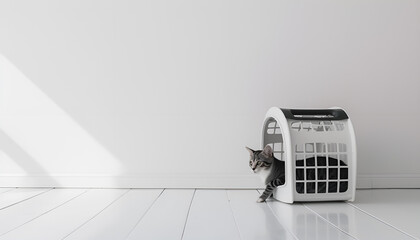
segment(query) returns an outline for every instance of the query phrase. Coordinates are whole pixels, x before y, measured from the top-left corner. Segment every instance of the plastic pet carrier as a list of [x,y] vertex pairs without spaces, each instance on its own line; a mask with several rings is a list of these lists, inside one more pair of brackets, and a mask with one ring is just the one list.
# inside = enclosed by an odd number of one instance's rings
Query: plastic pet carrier
[[356,176],[356,146],[354,130],[351,122],[345,111],[341,108],[319,109],[284,109],[273,107],[267,112],[263,126],[262,149],[268,144],[273,148],[274,156],[279,160],[285,162],[285,183],[275,189],[273,197],[280,201],[290,203],[297,201],[333,201],[348,200],[353,201],[355,196]]

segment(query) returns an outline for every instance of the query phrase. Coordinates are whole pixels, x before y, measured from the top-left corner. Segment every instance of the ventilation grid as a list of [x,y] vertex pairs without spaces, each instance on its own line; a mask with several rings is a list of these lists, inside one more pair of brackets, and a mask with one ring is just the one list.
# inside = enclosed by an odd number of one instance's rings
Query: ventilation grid
[[344,129],[344,125],[342,122],[338,121],[295,121],[291,123],[291,128],[295,131],[314,131],[318,132],[331,131],[343,131]]
[[304,144],[299,144],[295,145],[296,175],[296,191],[300,194],[331,193],[342,193],[347,191],[349,178],[348,177],[348,158],[346,144],[340,143],[308,143]]

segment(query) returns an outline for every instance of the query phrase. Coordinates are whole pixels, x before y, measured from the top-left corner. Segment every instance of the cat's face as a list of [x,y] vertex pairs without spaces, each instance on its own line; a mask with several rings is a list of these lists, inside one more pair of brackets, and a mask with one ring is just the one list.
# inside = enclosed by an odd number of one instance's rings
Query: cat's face
[[249,165],[255,174],[256,173],[260,172],[262,170],[268,170],[273,162],[273,155],[272,148],[268,145],[263,149],[265,150],[253,150],[247,147],[245,148],[249,151],[250,155]]

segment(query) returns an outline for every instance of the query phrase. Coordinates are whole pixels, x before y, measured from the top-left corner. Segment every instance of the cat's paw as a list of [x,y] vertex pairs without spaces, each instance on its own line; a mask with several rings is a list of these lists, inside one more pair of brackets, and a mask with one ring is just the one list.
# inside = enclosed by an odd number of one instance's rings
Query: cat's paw
[[258,197],[257,203],[260,203],[265,201],[266,200],[260,197],[259,199]]

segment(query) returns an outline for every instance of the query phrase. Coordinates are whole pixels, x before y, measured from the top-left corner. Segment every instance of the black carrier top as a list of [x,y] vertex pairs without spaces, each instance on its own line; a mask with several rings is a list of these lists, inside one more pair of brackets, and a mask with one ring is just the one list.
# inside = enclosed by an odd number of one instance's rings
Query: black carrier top
[[281,108],[282,111],[287,119],[300,120],[343,120],[348,119],[348,116],[344,110],[340,109],[287,109]]

